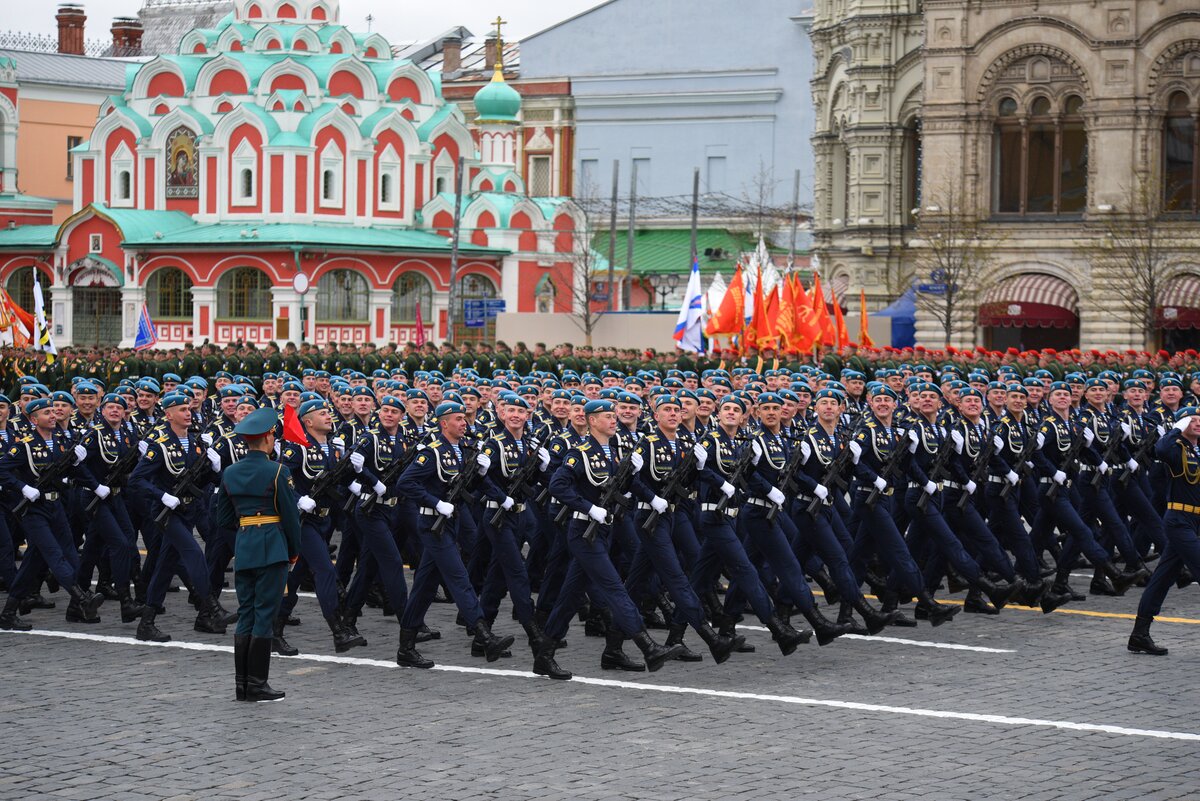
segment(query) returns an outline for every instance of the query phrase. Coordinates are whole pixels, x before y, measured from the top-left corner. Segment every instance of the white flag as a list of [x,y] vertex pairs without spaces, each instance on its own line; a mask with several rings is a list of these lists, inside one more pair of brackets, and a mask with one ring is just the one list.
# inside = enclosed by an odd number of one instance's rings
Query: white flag
[[676,324],[674,335],[678,348],[695,353],[703,353],[702,335],[703,329],[703,299],[698,262],[694,262]]

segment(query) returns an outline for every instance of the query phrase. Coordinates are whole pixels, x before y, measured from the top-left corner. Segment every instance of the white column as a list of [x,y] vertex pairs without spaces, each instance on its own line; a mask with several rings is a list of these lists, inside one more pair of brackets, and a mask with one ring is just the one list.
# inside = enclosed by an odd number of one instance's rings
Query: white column
[[300,342],[301,336],[301,296],[291,287],[273,287],[271,291],[272,295],[272,338],[279,342],[278,332],[274,329],[274,320],[284,316],[283,312],[286,308],[288,323],[287,328],[286,341]]
[[[199,345],[207,338],[211,343],[216,343],[215,330],[215,325],[217,308],[215,287],[193,287],[192,291],[193,303],[193,344]],[[201,330],[202,313],[201,309],[206,307],[209,311],[208,315],[209,327],[205,332]]]
[[43,291],[46,295],[45,299],[49,325],[56,348],[60,348],[73,344],[73,288],[68,286],[59,286],[55,285],[52,292],[47,292],[47,287],[43,286]]
[[[422,321],[428,326],[432,327],[430,339],[436,344],[440,345],[443,340],[440,329],[440,320],[442,311],[447,310],[449,305],[449,292],[434,291],[432,301],[433,308],[430,319]],[[461,319],[456,322],[461,326],[462,322]]]
[[[380,347],[391,339],[391,321],[392,293],[391,289],[374,289],[370,291],[369,308],[369,317],[368,340],[373,342]],[[376,319],[381,309],[383,313],[383,325],[382,332],[376,329]]]
[[500,296],[505,300],[507,312],[517,312],[519,308],[519,258],[513,254],[504,257],[501,266],[501,279]]

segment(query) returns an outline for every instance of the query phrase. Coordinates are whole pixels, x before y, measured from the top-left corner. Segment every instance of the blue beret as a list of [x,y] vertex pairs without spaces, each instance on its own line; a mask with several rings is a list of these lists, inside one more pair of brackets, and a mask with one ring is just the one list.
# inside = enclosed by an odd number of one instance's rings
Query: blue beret
[[1007,390],[1009,394],[1019,394],[1028,396],[1028,390],[1022,383],[1013,382],[1008,385]]
[[608,387],[601,390],[598,394],[600,399],[611,400],[615,402],[620,396],[622,394],[620,390],[615,387]]
[[845,399],[841,392],[831,389],[822,389],[815,394],[814,398],[814,402],[824,399],[830,399],[834,400],[840,404],[844,403]]
[[989,381],[987,387],[987,391],[998,390],[1006,390],[1007,388],[1006,383],[999,381]]
[[314,391],[306,391],[301,393],[300,400],[301,404],[310,400],[323,400],[323,397],[318,393]]
[[675,393],[678,398],[683,399],[687,398],[698,402],[699,398],[695,391],[684,388]]
[[109,393],[102,398],[102,405],[113,403],[120,405],[124,409],[128,408],[127,403],[121,395],[114,393]]
[[841,372],[841,381],[856,380],[866,380],[866,375],[860,371],[849,369],[843,369]]
[[657,396],[655,400],[654,405],[656,410],[665,406],[674,405],[672,406],[680,407],[681,405],[678,399],[672,395],[663,393]]
[[19,385],[23,385],[37,383],[36,377],[29,375],[21,375],[18,380]]
[[237,406],[249,405],[256,409],[260,408],[261,405],[256,398],[250,395],[246,395],[238,399]]
[[693,392],[698,400],[705,399],[716,401],[716,395],[710,390],[706,388],[698,388]]
[[436,417],[441,418],[445,416],[453,414],[466,413],[465,407],[460,403],[451,401],[447,401],[439,404],[436,408],[434,413]]
[[181,376],[175,373],[167,373],[163,375],[163,382],[169,381],[173,382],[177,384],[182,382],[183,380]]
[[403,402],[398,397],[389,395],[383,397],[380,401],[380,407],[390,407],[398,409],[404,409]]
[[1021,383],[1026,387],[1030,387],[1035,386],[1040,387],[1044,387],[1043,382],[1039,378],[1031,377],[1026,377]]
[[561,399],[570,400],[573,394],[567,390],[559,389],[554,389],[551,394],[551,399]]
[[1175,378],[1166,377],[1160,380],[1159,383],[1159,388],[1161,389],[1169,387],[1174,387],[1182,389],[1182,382]]
[[405,396],[407,400],[424,400],[429,403],[429,397],[423,389],[406,389]]
[[1062,391],[1071,392],[1071,387],[1066,381],[1056,381],[1051,383],[1049,388],[1049,392]]
[[527,401],[520,396],[513,393],[508,393],[500,397],[501,402],[505,405],[519,407],[528,410],[530,407]]
[[727,389],[732,390],[732,386],[731,382],[727,379],[723,377],[717,377],[712,379],[711,383],[712,385],[721,386]]
[[936,384],[926,381],[916,382],[911,388],[911,391],[920,393],[923,392],[931,392],[941,397],[942,393],[940,387]]
[[51,401],[45,397],[40,397],[28,402],[25,406],[25,411],[26,415],[30,415],[37,411],[50,407]]
[[233,375],[227,371],[222,370],[215,373],[215,379],[226,379],[233,380]]
[[634,393],[628,392],[620,392],[615,400],[620,403],[638,405],[642,405],[643,401],[639,396]]
[[444,392],[443,400],[462,404],[462,399],[461,394],[457,391]]
[[187,395],[181,393],[173,392],[162,398],[161,403],[163,410],[177,406],[190,404],[193,399]]
[[1140,389],[1145,390],[1147,388],[1143,382],[1136,378],[1131,378],[1123,381],[1122,387],[1124,390],[1133,389]]
[[161,390],[157,382],[151,379],[142,379],[135,385],[137,390],[146,392],[157,395]]
[[299,407],[298,414],[301,418],[312,412],[322,410],[331,410],[328,402],[322,399],[314,399],[303,402]]
[[634,386],[645,387],[645,381],[640,378],[636,377],[632,377],[625,380],[625,386]]
[[669,388],[673,388],[678,389],[684,386],[683,382],[681,378],[674,377],[665,379],[662,383],[662,386]]
[[465,396],[469,395],[478,398],[482,397],[481,393],[474,387],[470,386],[467,386],[462,388],[459,392],[460,396]]
[[54,391],[50,397],[53,402],[64,402],[72,405],[76,404],[73,398],[70,393],[63,391]]
[[0,403],[5,403],[3,404],[11,405],[12,403],[11,399],[5,394],[0,394]]
[[584,406],[584,412],[588,415],[615,411],[615,407],[612,401],[599,399],[587,402]]
[[374,397],[374,394],[370,388],[366,386],[359,386],[351,389],[350,394],[354,397]]
[[811,395],[813,391],[811,387],[804,381],[796,381],[791,383],[790,390],[798,395],[801,394],[806,394]]
[[235,384],[228,384],[220,390],[218,394],[220,399],[234,398],[238,398],[245,394],[244,390],[241,385]]
[[788,401],[798,403],[799,399],[795,393],[787,389],[780,389],[776,392],[784,401]]
[[727,395],[721,402],[722,406],[729,404],[736,405],[744,413],[747,409],[745,401],[741,398],[735,395]]
[[321,379],[327,379],[331,378],[330,372],[325,370],[316,370],[314,374],[316,378]]
[[304,387],[300,382],[292,381],[286,381],[281,388],[281,392],[295,391],[296,392],[304,392]]
[[1086,389],[1097,388],[1107,389],[1107,383],[1102,379],[1098,377],[1089,379],[1085,383]]
[[273,431],[278,421],[278,412],[271,408],[262,408],[250,413],[233,428],[235,433],[243,436],[258,437],[263,436]]
[[969,387],[960,391],[960,398],[964,398],[973,397],[982,400],[984,395],[976,388]]
[[86,380],[80,382],[74,386],[73,391],[78,394],[83,395],[93,395],[100,394],[100,387],[90,380]]
[[883,384],[879,384],[876,386],[869,386],[867,390],[868,397],[886,396],[898,401],[900,396],[891,388]]
[[571,405],[578,405],[582,406],[586,405],[589,399],[581,393],[573,393],[571,397]]
[[1179,409],[1175,413],[1174,418],[1177,422],[1185,418],[1193,416],[1200,415],[1200,410],[1195,406],[1187,406]]
[[1040,379],[1053,378],[1053,373],[1046,369],[1042,368],[1034,371],[1033,376]]
[[783,400],[777,393],[771,392],[764,392],[758,396],[758,401],[757,401],[760,406],[773,404],[782,405]]

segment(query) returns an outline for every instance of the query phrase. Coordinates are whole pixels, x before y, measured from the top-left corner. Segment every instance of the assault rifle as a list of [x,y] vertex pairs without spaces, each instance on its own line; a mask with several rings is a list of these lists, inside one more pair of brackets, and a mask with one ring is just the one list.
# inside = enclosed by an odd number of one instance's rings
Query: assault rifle
[[[357,447],[345,451],[342,456],[332,467],[328,466],[310,487],[309,496],[315,501],[328,495],[331,499],[335,490],[341,485],[348,470],[353,468],[348,456],[357,451]],[[359,444],[364,440],[360,439]]]
[[[1072,442],[1064,456],[1061,468],[1062,472],[1067,473],[1074,468],[1086,441],[1081,430]],[[1047,501],[1055,501],[1061,485],[1051,480],[1046,496]],[[1074,423],[1067,421],[1068,430],[1072,429]]]
[[[995,443],[997,435],[990,431],[984,435],[987,439],[986,445],[981,451],[968,478],[978,486],[982,486],[987,479],[989,462],[994,456],[997,449]],[[971,497],[964,489],[960,494],[957,504],[958,509],[965,509]],[[966,447],[966,441],[964,441],[964,451]]]
[[[1113,423],[1115,418],[1110,417],[1108,426],[1109,430],[1109,439],[1101,460],[1111,466],[1117,457],[1121,443],[1121,437],[1123,433],[1118,425],[1114,427]],[[1103,475],[1098,468],[1091,480],[1092,487],[1099,487],[1103,480]]]
[[[953,439],[947,433],[936,454],[928,472],[928,480],[936,484],[943,476],[947,462],[954,451]],[[917,510],[924,511],[928,505],[930,494],[923,489],[916,503]]]
[[[40,472],[34,485],[35,489],[43,494],[61,486],[63,480],[76,462],[76,456],[73,446],[66,448],[61,456]],[[13,511],[13,515],[19,518],[30,504],[29,500],[23,496]]]
[[[201,455],[180,473],[170,493],[169,493],[182,501],[185,496],[195,498],[200,496],[201,492],[197,486],[198,479],[207,471],[211,469],[211,465],[206,455],[202,452]],[[161,528],[165,528],[167,520],[174,510],[164,505],[153,521]]]
[[[507,496],[515,499],[519,496],[530,500],[534,493],[533,478],[540,469],[540,460],[537,453],[541,446],[540,442],[535,438],[525,444],[525,462],[513,472],[505,492]],[[508,511],[499,507],[488,522],[494,527],[499,525]]]
[[[478,464],[474,449],[462,447],[462,464],[457,475],[451,484],[444,501],[455,506],[456,515],[460,504],[474,500],[474,496],[469,492],[469,488],[478,474]],[[438,535],[449,518],[439,514],[434,521],[430,529],[433,534]]]
[[[901,436],[895,443],[887,461],[883,467],[883,471],[879,475],[885,482],[890,483],[899,468],[901,462],[908,448],[909,441],[905,432],[905,436]],[[867,508],[873,509],[882,493],[877,486],[873,486],[865,502]]]
[[[684,489],[690,485],[694,479],[694,473],[693,468],[697,461],[694,451],[688,448],[681,462],[673,471],[663,486],[661,495],[669,504],[684,494]],[[660,516],[657,510],[652,509],[641,527],[643,531],[652,532]]]
[[[728,477],[727,481],[737,489],[744,489],[745,478],[746,474],[753,466],[754,455],[753,442],[748,438],[742,438],[743,448]],[[716,504],[715,512],[723,513],[732,498],[723,494]],[[739,440],[735,439],[735,443]]]
[[[803,458],[803,449],[797,444],[793,449],[787,461],[778,476],[778,487],[785,496],[789,496],[798,489],[795,480],[795,476],[802,466]],[[773,505],[767,509],[766,518],[768,522],[772,522],[778,514],[782,507]]]
[[[104,484],[114,491],[119,487],[123,485],[136,465],[140,457],[140,452],[137,446],[133,445],[125,450],[110,467],[105,479]],[[90,514],[99,503],[101,499],[97,496],[93,495],[84,509],[85,514]],[[98,432],[94,436],[100,436]]]
[[[849,444],[857,433],[857,429],[846,439],[839,453],[831,461],[821,479],[820,484],[831,490],[834,485],[845,488],[846,481],[842,476],[846,466],[852,460],[852,453]],[[805,511],[811,516],[815,516],[824,501],[815,496]]]
[[[1143,465],[1152,453],[1159,439],[1156,428],[1155,430],[1152,426],[1139,443],[1132,457],[1139,465]],[[1119,487],[1123,489],[1128,483],[1134,472],[1127,469],[1118,480]]]
[[[379,481],[387,487],[392,485],[402,474],[412,462],[421,448],[419,448],[420,440],[412,443],[401,458],[393,460],[386,471],[379,477]],[[363,513],[369,513],[380,499],[373,491],[365,494],[369,496],[362,500],[359,511]],[[352,510],[356,497],[351,493],[344,507],[344,511]],[[359,439],[360,444],[365,440]]]
[[[618,465],[616,469],[610,476],[606,484],[606,488],[597,505],[604,509],[609,510],[609,525],[615,525],[622,515],[627,507],[627,502],[624,496],[633,478],[635,472],[633,466],[632,457],[635,449],[631,447]],[[583,534],[583,539],[589,543],[594,542],[596,529],[599,525],[594,519],[589,521],[588,525]]]

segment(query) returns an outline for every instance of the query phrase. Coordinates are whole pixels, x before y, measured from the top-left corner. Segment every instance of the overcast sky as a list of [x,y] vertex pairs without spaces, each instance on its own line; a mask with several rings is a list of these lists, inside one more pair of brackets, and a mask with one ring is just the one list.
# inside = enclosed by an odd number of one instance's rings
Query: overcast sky
[[[342,22],[355,31],[366,30],[366,15],[375,15],[371,28],[394,42],[421,39],[438,34],[454,25],[463,25],[481,37],[498,14],[511,23],[504,29],[507,35],[521,38],[599,4],[601,0],[423,0],[341,0]],[[53,34],[57,30],[54,18],[58,3],[50,0],[0,0],[3,10],[0,20],[0,30]],[[143,0],[82,0],[88,15],[86,34],[88,39],[108,39],[111,20],[118,16],[135,16]]]

